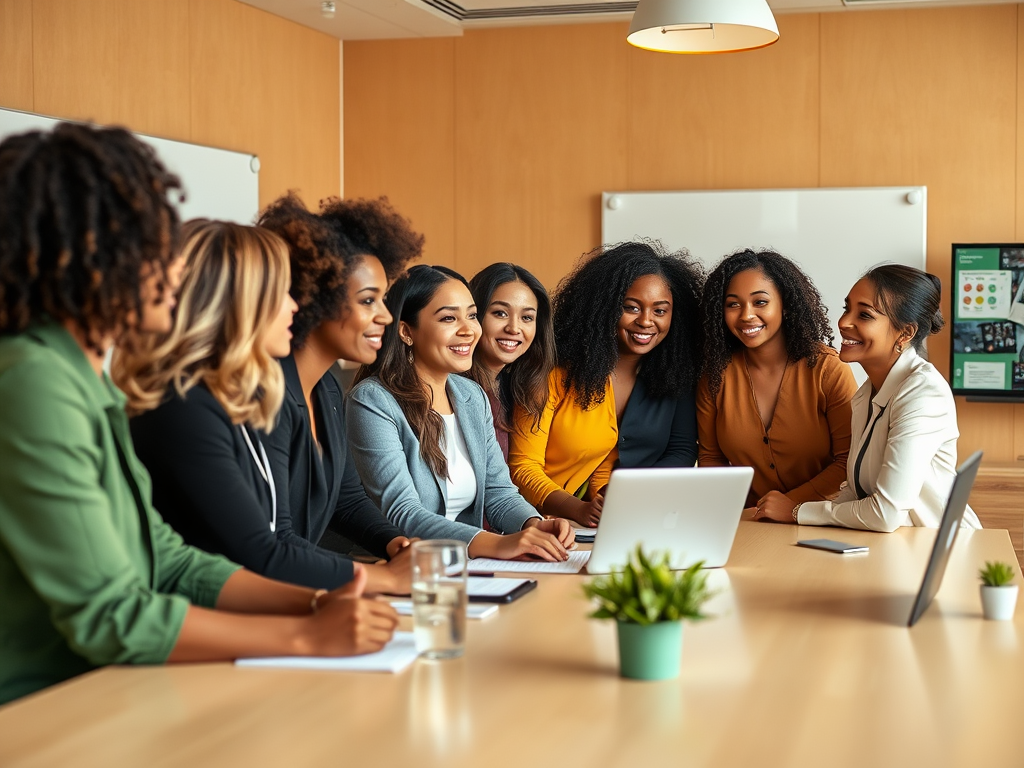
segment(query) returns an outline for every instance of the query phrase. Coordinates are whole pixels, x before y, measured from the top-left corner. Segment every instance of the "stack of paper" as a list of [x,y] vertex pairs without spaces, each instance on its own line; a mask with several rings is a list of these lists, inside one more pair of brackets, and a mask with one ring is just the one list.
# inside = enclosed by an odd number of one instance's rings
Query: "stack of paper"
[[[467,604],[467,619],[483,619],[498,614],[498,605],[476,604]],[[403,600],[398,601],[391,601],[391,605],[399,615],[409,616],[413,615],[413,601]]]
[[407,668],[418,657],[412,632],[395,632],[392,640],[380,651],[376,653],[349,657],[272,657],[241,659],[236,660],[236,665],[242,667],[264,667],[346,671],[379,672],[397,673]]

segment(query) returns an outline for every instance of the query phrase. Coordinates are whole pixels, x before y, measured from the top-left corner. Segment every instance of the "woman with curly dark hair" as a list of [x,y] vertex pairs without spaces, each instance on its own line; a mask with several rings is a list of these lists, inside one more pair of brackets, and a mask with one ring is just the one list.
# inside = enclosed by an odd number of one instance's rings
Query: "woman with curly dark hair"
[[[290,292],[299,307],[292,326],[291,354],[281,360],[287,390],[277,424],[266,440],[283,508],[278,516],[291,524],[278,529],[279,537],[297,536],[321,547],[347,549],[346,542],[357,545],[380,557],[393,558],[410,543],[401,530],[387,520],[365,494],[348,447],[342,389],[329,368],[339,359],[366,365],[375,362],[385,328],[393,321],[383,301],[389,282],[403,272],[408,261],[418,256],[423,240],[403,218],[391,216],[386,201],[329,201],[325,207],[347,212],[343,227],[339,220],[311,213],[297,196],[289,194],[272,203],[261,215],[259,225],[279,235],[288,244],[292,279]],[[393,561],[408,581],[408,554]],[[361,245],[356,245],[346,232],[354,231]],[[380,255],[367,249],[376,247]]]
[[800,503],[835,496],[843,480],[850,443],[851,399],[857,387],[852,373],[830,346],[833,339],[824,305],[815,286],[796,264],[774,251],[744,250],[724,258],[707,279],[702,306],[705,340],[703,376],[697,395],[701,466],[752,466],[755,471],[747,503],[756,519],[784,510],[792,521],[792,510]]
[[555,347],[550,300],[546,290],[537,278],[524,268],[511,263],[503,262],[490,265],[475,275],[469,285],[478,309],[482,334],[474,353],[473,365],[467,375],[482,387],[490,402],[497,441],[507,462],[508,456],[509,433],[514,409],[519,408],[533,417],[535,424],[540,422],[547,400],[547,380],[555,363]]
[[697,455],[694,397],[701,345],[699,304],[704,272],[686,252],[668,253],[656,242],[628,242],[592,251],[560,285],[554,299],[554,328],[559,366],[549,376],[547,404],[539,422],[523,409],[517,409],[510,445],[509,462],[513,480],[527,499],[545,514],[569,519],[586,526],[596,526],[600,518],[603,491],[613,467],[692,467]]
[[0,142],[0,488],[0,637],[0,704],[103,665],[219,661],[251,656],[352,654],[378,650],[390,639],[397,620],[393,610],[376,601],[357,599],[366,576],[359,567],[353,586],[327,594],[262,578],[224,559],[185,545],[152,507],[150,479],[135,454],[124,407],[126,400],[103,371],[104,354],[112,347],[170,331],[181,260],[174,257],[179,220],[168,196],[180,187],[148,147],[123,130],[61,124],[51,133],[32,132]]

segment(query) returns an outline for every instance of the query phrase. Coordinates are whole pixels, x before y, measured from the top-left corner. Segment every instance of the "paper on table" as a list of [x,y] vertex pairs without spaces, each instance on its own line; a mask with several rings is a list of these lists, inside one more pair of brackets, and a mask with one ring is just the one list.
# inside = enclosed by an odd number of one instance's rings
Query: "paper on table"
[[[467,604],[467,619],[485,619],[498,613],[498,605],[472,604]],[[397,600],[390,603],[399,615],[410,616],[413,614],[413,605],[412,601],[406,600]]]
[[382,672],[398,673],[407,668],[417,658],[413,632],[395,632],[392,640],[379,652],[360,656],[344,657],[272,657],[241,659],[236,660],[236,666],[309,669],[345,671]]
[[506,572],[529,573],[578,573],[588,561],[590,556],[590,551],[577,551],[569,552],[569,560],[562,562],[527,561],[516,561],[485,558],[476,558],[469,560],[468,567],[469,572],[483,573]]

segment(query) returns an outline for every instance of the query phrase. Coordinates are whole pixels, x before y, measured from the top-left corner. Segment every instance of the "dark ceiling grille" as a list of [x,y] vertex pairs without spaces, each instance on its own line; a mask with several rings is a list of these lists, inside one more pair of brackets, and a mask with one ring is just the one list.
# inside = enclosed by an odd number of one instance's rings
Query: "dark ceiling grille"
[[585,15],[612,13],[630,13],[636,10],[637,2],[598,2],[582,4],[565,4],[522,7],[506,7],[476,10],[469,10],[449,0],[420,0],[426,4],[459,21],[489,20],[493,19]]

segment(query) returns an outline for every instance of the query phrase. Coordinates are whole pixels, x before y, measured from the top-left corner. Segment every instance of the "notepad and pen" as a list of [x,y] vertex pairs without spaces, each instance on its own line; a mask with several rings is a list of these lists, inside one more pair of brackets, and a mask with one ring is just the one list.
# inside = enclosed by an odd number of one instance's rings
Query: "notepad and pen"
[[569,557],[567,561],[552,562],[536,560],[502,560],[487,558],[473,558],[468,561],[468,571],[472,574],[486,574],[500,572],[527,573],[562,573],[573,574],[578,573],[586,564],[590,557],[590,551],[583,551],[578,550],[569,552]]
[[394,632],[392,640],[379,652],[357,656],[341,657],[271,657],[240,659],[235,661],[236,666],[256,668],[281,668],[315,670],[398,673],[409,667],[418,656],[413,632]]

